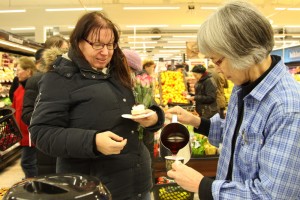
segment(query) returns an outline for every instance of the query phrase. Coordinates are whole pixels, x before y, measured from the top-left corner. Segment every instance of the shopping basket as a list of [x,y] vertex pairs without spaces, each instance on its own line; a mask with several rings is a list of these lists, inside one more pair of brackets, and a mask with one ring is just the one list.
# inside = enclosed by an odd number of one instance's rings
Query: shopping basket
[[155,184],[153,191],[154,199],[157,200],[193,200],[194,198],[194,193],[185,190],[177,184],[175,183],[167,183],[165,184]]
[[11,108],[0,108],[0,151],[4,151],[21,140],[22,139],[22,135],[18,125],[17,125],[14,115],[15,110]]

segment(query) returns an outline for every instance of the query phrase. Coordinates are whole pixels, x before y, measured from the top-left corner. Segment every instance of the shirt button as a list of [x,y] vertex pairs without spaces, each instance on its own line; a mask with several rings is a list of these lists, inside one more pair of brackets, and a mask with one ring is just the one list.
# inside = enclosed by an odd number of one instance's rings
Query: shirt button
[[95,75],[91,75],[93,76],[91,77],[95,79]]
[[127,99],[123,98],[123,102],[126,102],[126,100]]
[[139,163],[135,166],[140,167],[140,164]]
[[142,196],[142,194],[138,194],[138,197],[141,198]]
[[72,75],[69,73],[67,73],[66,76],[69,77]]
[[134,134],[134,130],[131,130],[131,134]]

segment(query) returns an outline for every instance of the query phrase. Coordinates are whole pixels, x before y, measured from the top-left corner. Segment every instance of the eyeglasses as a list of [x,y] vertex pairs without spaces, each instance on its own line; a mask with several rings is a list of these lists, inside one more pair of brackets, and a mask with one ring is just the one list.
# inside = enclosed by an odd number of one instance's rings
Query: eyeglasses
[[116,44],[118,43],[110,43],[106,44],[98,42],[91,42],[86,39],[84,39],[87,43],[91,45],[93,49],[97,50],[101,50],[102,49],[106,46],[108,50],[112,50],[116,49],[118,45]]
[[223,57],[219,59],[215,62],[213,62],[215,65],[220,66],[225,58],[226,57]]

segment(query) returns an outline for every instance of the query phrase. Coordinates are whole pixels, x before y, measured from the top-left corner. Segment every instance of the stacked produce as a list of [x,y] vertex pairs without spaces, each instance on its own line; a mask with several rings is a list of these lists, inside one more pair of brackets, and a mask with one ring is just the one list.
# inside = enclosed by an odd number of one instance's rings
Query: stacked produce
[[195,133],[194,132],[194,137],[192,143],[192,157],[197,157],[207,155],[216,155],[217,153],[217,147],[214,146],[210,144],[207,137],[201,134]]
[[161,95],[160,96],[162,105],[167,105],[168,103],[189,104],[189,100],[186,99],[184,95],[183,95],[185,91],[187,91],[186,85],[183,73],[176,71],[165,71],[160,73],[159,82],[160,80],[160,91]]

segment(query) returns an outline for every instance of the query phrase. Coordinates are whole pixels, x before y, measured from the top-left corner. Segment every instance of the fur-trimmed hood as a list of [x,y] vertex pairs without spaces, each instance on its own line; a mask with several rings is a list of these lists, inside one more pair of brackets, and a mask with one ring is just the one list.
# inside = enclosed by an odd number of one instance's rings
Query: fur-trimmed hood
[[57,57],[62,55],[66,52],[61,49],[54,47],[53,48],[47,49],[43,52],[42,58],[41,60],[41,64],[37,66],[38,70],[44,73],[52,69],[52,65],[57,58]]

